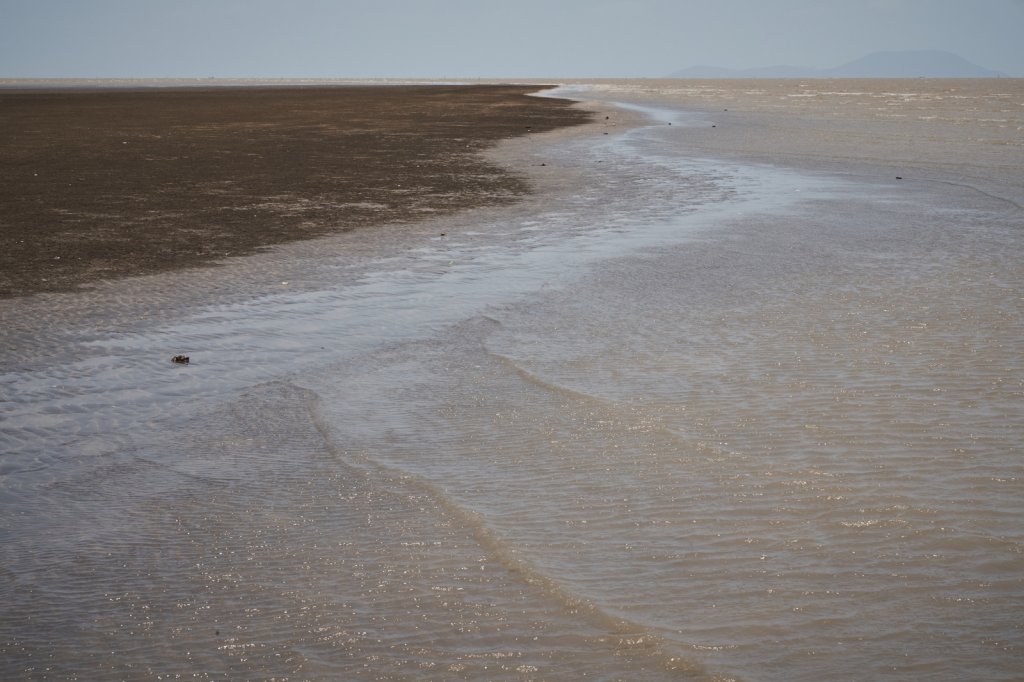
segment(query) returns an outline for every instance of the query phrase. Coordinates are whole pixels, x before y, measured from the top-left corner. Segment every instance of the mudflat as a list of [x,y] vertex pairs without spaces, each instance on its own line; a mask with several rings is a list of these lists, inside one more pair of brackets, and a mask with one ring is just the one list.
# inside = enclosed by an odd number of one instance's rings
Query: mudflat
[[272,245],[376,224],[402,222],[477,206],[506,203],[528,192],[527,181],[485,160],[479,153],[502,139],[585,123],[591,116],[566,101],[528,96],[542,87],[534,85],[335,86],[6,89],[0,92],[0,297],[75,289],[96,281],[214,263],[226,257],[249,254]]

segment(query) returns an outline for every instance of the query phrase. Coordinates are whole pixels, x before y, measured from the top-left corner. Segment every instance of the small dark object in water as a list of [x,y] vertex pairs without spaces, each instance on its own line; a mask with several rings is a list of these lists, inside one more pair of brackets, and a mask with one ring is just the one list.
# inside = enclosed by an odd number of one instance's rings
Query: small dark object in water
[[897,181],[898,180],[902,180],[903,179],[902,176],[896,176]]
[[189,357],[184,355],[177,355],[172,358],[172,362],[180,364],[188,364],[190,361]]

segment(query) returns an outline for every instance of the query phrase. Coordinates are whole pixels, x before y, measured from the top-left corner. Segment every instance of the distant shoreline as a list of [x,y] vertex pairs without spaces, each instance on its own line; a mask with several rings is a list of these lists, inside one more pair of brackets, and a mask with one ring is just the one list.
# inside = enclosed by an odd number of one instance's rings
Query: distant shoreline
[[518,85],[522,83],[490,80],[442,79],[355,79],[265,78],[29,78],[0,78],[0,89],[29,89],[34,90],[51,88],[56,90],[75,89],[115,89],[136,88],[143,89],[166,88],[272,88],[281,87],[288,88],[327,87],[419,86],[430,85],[455,86],[472,85]]
[[[45,79],[0,77],[0,90],[79,89],[104,89],[119,90],[136,88],[142,90],[190,88],[335,88],[429,86],[462,87],[527,86],[533,90],[542,87],[553,87],[559,83],[580,83],[622,80],[617,78],[590,77],[547,79],[527,78],[506,80],[498,79],[398,79],[391,78],[371,79],[305,79],[301,78],[263,79],[197,78],[121,79],[114,78],[82,79],[59,78]],[[638,82],[673,80],[846,80],[893,80],[897,81],[940,80],[986,81],[991,80],[1024,80],[1024,76],[1007,75],[975,76],[844,76],[830,75],[826,72],[773,76],[751,75],[745,70],[724,70],[723,75],[691,76],[678,75],[634,77],[624,79]]]

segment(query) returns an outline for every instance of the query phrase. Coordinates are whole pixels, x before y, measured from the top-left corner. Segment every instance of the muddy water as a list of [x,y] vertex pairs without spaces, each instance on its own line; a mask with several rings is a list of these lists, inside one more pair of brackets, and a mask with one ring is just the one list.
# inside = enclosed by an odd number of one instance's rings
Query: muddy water
[[[6,359],[2,383],[0,671],[5,679],[152,679],[158,676],[252,679],[989,679],[1018,679],[1024,635],[1022,324],[1022,104],[1021,82],[899,82],[828,84],[682,84],[626,81],[581,84],[564,94],[630,105],[591,134],[506,149],[508,161],[562,185],[516,207],[473,213],[403,231],[362,231],[186,276],[152,278],[84,294],[3,303]],[[177,351],[192,355],[187,368],[167,361]]]

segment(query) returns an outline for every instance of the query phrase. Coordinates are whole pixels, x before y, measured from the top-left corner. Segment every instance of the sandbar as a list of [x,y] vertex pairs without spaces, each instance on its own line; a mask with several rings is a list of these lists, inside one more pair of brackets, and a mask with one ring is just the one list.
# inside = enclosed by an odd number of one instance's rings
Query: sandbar
[[50,291],[74,291],[98,282],[218,263],[229,257],[248,255],[275,245],[379,224],[414,221],[480,206],[508,204],[530,192],[528,180],[488,160],[482,153],[502,140],[587,123],[593,116],[566,100],[528,96],[542,85],[473,85],[361,85],[309,86],[4,88],[0,93],[0,273],[0,299]]

